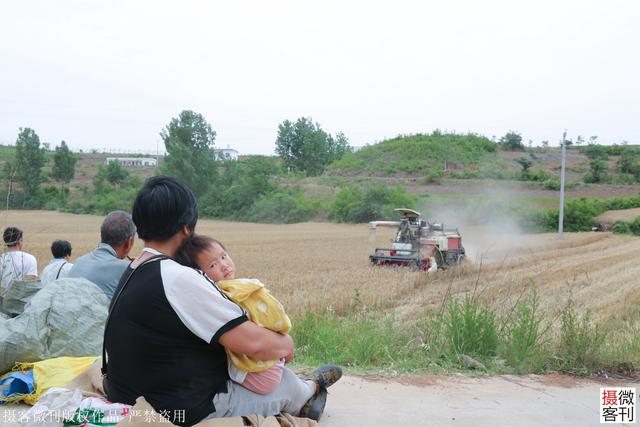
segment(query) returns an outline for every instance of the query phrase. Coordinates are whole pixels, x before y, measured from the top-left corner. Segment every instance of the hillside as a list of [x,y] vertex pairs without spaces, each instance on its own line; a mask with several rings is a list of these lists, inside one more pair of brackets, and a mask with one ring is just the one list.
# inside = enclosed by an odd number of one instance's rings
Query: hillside
[[445,162],[453,162],[473,167],[479,163],[490,162],[495,159],[498,145],[487,138],[473,134],[463,135],[433,133],[429,135],[419,134],[407,136],[401,136],[381,142],[375,145],[367,146],[356,152],[347,154],[341,159],[333,163],[327,170],[327,174],[331,176],[348,175],[367,175],[376,176],[406,174],[425,174],[430,172],[442,170]]
[[[449,178],[514,180],[540,182],[550,181],[547,187],[557,187],[560,173],[561,156],[560,147],[537,147],[525,148],[521,151],[502,151],[500,145],[485,137],[474,134],[460,135],[435,132],[427,135],[423,134],[396,137],[345,155],[342,159],[331,164],[324,175],[331,177],[403,177],[424,178],[427,183]],[[591,163],[593,159],[602,160],[602,178],[591,183],[614,184],[633,184],[639,182],[640,174],[640,147],[621,145],[604,146],[598,145],[572,146],[567,149],[566,162],[566,180],[571,185],[589,181],[588,176],[591,172]],[[528,175],[523,176],[523,161],[530,163]],[[445,170],[445,162],[456,163]],[[627,160],[628,167],[621,166]]]

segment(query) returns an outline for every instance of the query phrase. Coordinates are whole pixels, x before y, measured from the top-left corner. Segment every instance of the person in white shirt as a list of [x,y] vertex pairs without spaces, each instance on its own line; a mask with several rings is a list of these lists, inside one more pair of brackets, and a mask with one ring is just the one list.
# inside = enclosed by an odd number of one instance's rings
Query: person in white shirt
[[7,250],[0,256],[0,295],[4,293],[11,285],[14,281],[31,280],[35,280],[38,278],[37,271],[37,261],[34,256],[23,251],[23,231],[16,227],[7,227],[3,233],[3,239]]
[[54,258],[48,264],[43,270],[40,276],[42,284],[46,285],[60,278],[67,277],[69,272],[73,266],[73,264],[69,262],[72,251],[71,243],[65,240],[55,240],[51,246],[51,251]]

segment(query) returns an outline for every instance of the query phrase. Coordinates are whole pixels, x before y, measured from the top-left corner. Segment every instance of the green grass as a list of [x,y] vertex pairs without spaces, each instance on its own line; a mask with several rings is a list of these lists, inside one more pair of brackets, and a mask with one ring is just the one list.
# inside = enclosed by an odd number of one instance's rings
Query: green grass
[[358,311],[359,304],[355,303],[353,313],[346,316],[339,316],[331,312],[320,314],[310,312],[293,320],[292,334],[297,345],[296,363],[311,366],[326,363],[339,364],[355,371],[444,373],[471,370],[463,356],[469,356],[485,365],[474,371],[494,373],[540,373],[556,371],[585,375],[604,371],[629,374],[636,373],[640,364],[640,317],[635,316],[596,322],[588,311],[579,313],[570,299],[560,313],[542,313],[535,286],[512,307],[504,312],[481,304],[471,296],[445,300],[440,310],[431,310],[415,319],[402,321],[389,314],[375,308]]

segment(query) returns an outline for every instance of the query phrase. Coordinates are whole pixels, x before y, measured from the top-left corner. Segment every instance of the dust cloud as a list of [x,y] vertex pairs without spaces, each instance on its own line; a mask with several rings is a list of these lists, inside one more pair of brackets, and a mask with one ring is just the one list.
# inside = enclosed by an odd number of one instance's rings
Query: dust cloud
[[488,192],[462,200],[458,199],[445,201],[427,201],[418,209],[429,222],[442,224],[447,228],[458,228],[462,236],[462,240],[468,260],[476,263],[501,261],[528,254],[527,246],[536,237],[525,235],[519,224],[519,219],[513,208],[513,204],[505,194],[496,194]]

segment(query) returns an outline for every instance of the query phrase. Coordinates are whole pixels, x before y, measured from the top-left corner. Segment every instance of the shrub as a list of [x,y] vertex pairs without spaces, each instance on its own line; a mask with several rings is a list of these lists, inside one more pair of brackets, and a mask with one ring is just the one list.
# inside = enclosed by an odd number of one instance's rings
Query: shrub
[[633,208],[640,207],[640,193],[634,196],[623,196],[610,199],[605,199],[601,201],[605,210],[616,210],[629,209]]
[[608,160],[608,155],[607,148],[601,145],[594,144],[590,144],[585,147],[583,147],[579,150],[589,158],[592,159],[600,158],[604,160]]
[[559,348],[557,356],[560,364],[559,368],[565,370],[569,370],[573,372],[585,372],[595,364],[597,355],[604,341],[605,336],[601,331],[597,324],[592,323],[590,311],[588,309],[582,316],[576,312],[574,300],[569,300],[562,313],[562,319]]
[[291,193],[284,191],[277,192],[261,196],[250,208],[246,217],[247,221],[266,223],[294,223],[307,221],[315,213],[316,209],[312,201],[304,198],[301,193]]
[[525,178],[531,181],[536,181],[541,182],[549,180],[549,174],[545,171],[542,169],[537,169],[532,171],[528,171]]
[[53,210],[62,209],[65,204],[65,197],[68,196],[69,190],[65,188],[63,193],[58,188],[51,186],[46,186],[38,189],[38,197],[40,201],[43,208],[47,210]]
[[586,174],[583,178],[585,183],[597,183],[605,181],[607,177],[606,174],[608,167],[604,160],[600,158],[595,158],[590,161],[590,172]]
[[548,179],[550,180],[546,180],[543,184],[543,188],[548,190],[559,191],[560,189],[560,181],[557,179]]
[[640,217],[636,217],[634,221],[631,222],[630,227],[630,231],[635,235],[640,235]]
[[542,368],[543,362],[541,342],[544,335],[549,331],[549,326],[545,324],[544,316],[540,309],[540,302],[538,296],[537,289],[533,288],[530,294],[528,295],[514,307],[513,312],[505,319],[503,339],[504,343],[501,352],[509,364],[519,372],[525,372],[536,371]]
[[499,143],[502,149],[506,151],[525,151],[525,147],[522,142],[522,136],[518,132],[511,131],[506,134],[500,139]]
[[329,210],[329,219],[341,222],[360,223],[387,218],[391,218],[395,216],[393,210],[394,208],[403,207],[413,208],[416,202],[416,197],[407,195],[404,188],[399,186],[392,188],[387,187],[381,184],[377,184],[365,190],[352,186],[343,188],[337,195]]
[[467,295],[462,302],[455,299],[449,301],[446,308],[446,312],[444,320],[451,350],[458,355],[495,356],[498,344],[498,337],[494,313],[490,310],[482,306],[475,300],[471,297]]
[[629,224],[623,221],[616,221],[612,227],[612,232],[618,234],[631,234],[631,229]]
[[443,171],[438,169],[430,169],[426,174],[423,180],[423,183],[428,184],[436,184],[441,182],[442,180],[443,175]]
[[232,218],[246,221],[246,213],[255,202],[263,196],[279,191],[274,179],[280,171],[280,166],[277,160],[269,157],[259,156],[252,156],[242,162],[234,161],[227,161],[223,163],[223,171],[215,182],[199,200],[200,213],[205,217]]

